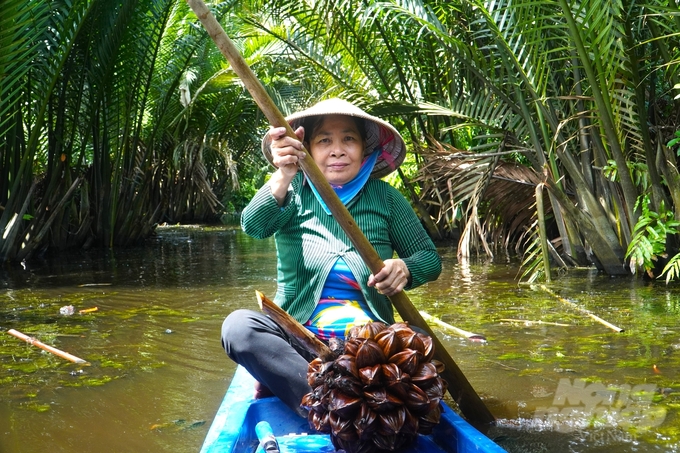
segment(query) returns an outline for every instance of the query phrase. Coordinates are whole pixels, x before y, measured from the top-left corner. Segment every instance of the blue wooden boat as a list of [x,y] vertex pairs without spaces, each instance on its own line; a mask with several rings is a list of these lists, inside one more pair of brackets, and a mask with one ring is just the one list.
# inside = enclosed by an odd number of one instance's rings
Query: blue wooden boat
[[[254,386],[254,379],[245,369],[239,366],[235,373],[230,386],[210,428],[200,453],[256,453],[260,442],[256,433],[256,425],[262,421],[268,422],[275,437],[281,453],[329,453],[335,451],[328,434],[319,434],[310,428],[307,421],[296,415],[276,397],[253,400]],[[416,441],[408,448],[399,450],[400,453],[423,453],[430,452],[469,453],[473,452],[498,453],[506,451],[482,434],[444,404],[440,422],[430,436],[419,435]],[[258,451],[264,451],[261,446]]]

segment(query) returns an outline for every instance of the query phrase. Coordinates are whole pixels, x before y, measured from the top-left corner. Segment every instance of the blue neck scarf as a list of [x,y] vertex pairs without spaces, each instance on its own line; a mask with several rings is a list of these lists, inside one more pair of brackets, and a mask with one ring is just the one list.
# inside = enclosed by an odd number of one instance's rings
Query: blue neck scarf
[[[350,182],[340,185],[331,184],[331,186],[345,206],[354,198],[363,187],[369,178],[380,153],[375,151],[365,158],[361,165],[359,173]],[[317,191],[311,180],[307,179],[308,182],[315,196],[327,214],[330,215],[331,213],[329,209]]]

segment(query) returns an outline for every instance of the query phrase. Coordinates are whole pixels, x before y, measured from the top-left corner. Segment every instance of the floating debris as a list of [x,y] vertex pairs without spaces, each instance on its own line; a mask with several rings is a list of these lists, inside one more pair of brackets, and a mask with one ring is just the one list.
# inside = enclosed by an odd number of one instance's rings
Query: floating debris
[[192,429],[203,426],[207,422],[204,420],[200,420],[194,421],[190,423],[183,419],[179,419],[168,422],[160,423],[155,424],[150,427],[150,430],[161,430],[170,428],[175,431],[178,431]]
[[69,316],[74,314],[75,310],[73,306],[71,305],[67,305],[69,306],[62,306],[60,309],[60,314],[65,316]]

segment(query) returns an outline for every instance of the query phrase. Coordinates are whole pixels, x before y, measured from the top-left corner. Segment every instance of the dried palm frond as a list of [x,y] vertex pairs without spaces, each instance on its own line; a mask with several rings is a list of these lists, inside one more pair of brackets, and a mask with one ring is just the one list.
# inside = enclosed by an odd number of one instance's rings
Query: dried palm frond
[[531,169],[515,163],[508,163],[501,160],[503,152],[503,141],[498,144],[498,153],[478,154],[462,152],[448,145],[434,142],[436,147],[421,153],[425,162],[418,181],[424,186],[420,196],[441,230],[453,234],[456,229],[460,229],[459,256],[464,257],[482,247],[488,256],[493,257],[494,252],[502,251],[507,253],[510,245],[517,243],[523,233],[531,228],[535,211],[533,207],[535,187],[540,181],[540,177]]

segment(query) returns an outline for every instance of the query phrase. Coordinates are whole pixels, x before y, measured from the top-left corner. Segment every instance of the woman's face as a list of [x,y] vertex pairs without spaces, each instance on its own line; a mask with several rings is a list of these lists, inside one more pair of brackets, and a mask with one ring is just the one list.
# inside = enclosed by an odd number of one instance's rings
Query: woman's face
[[364,146],[363,140],[355,121],[351,117],[344,115],[326,115],[319,126],[313,131],[313,135],[308,140],[310,152],[315,162],[330,184],[338,185],[345,184],[353,179],[359,172],[363,158]]

